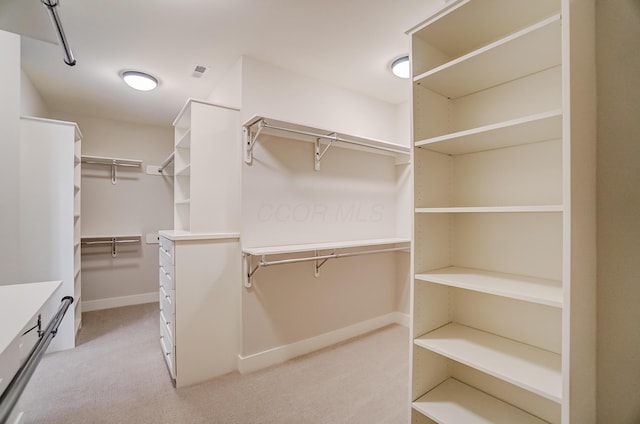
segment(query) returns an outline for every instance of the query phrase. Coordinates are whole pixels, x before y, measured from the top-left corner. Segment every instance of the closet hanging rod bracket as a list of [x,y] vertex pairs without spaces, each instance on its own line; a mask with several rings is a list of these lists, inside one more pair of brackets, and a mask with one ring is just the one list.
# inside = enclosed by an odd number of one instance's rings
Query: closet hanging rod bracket
[[330,138],[328,143],[322,151],[321,150],[320,137],[316,138],[315,145],[315,160],[314,167],[315,171],[319,171],[320,169],[321,160],[332,145],[334,141],[338,141],[336,132],[329,135],[335,138]]
[[251,125],[244,127],[244,141],[246,146],[245,157],[245,163],[250,164],[252,163],[253,155],[253,149],[258,138],[265,125],[264,119],[260,119],[257,123],[258,127],[254,135],[252,137]]

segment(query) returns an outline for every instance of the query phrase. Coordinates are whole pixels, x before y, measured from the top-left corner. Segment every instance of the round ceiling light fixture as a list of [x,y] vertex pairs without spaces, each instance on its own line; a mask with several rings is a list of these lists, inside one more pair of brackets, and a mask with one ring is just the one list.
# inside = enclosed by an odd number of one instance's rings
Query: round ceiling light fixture
[[133,88],[137,90],[144,91],[148,91],[152,90],[157,87],[158,83],[157,79],[151,75],[143,72],[130,70],[128,71],[124,71],[121,75],[126,84]]
[[394,75],[400,78],[404,78],[405,79],[410,77],[410,62],[408,56],[403,56],[394,60],[391,65],[391,69]]

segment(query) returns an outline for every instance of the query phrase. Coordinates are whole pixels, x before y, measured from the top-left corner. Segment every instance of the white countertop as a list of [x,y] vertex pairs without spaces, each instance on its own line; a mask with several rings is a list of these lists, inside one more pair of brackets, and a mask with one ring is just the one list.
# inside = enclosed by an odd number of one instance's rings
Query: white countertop
[[61,281],[44,282],[4,285],[0,285],[0,354],[2,354],[16,337],[61,285]]

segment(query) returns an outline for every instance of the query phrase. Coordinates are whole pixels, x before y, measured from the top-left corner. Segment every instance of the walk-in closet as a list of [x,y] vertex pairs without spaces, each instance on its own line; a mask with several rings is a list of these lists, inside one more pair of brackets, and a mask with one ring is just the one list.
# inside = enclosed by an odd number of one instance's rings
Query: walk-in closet
[[640,84],[640,7],[636,0],[365,0],[300,2],[295,0],[231,0],[155,3],[115,1],[106,5],[90,0],[4,0],[0,2],[0,187],[2,208],[0,258],[0,424],[158,423],[595,424],[640,422],[640,354],[637,222],[640,211],[637,143]]

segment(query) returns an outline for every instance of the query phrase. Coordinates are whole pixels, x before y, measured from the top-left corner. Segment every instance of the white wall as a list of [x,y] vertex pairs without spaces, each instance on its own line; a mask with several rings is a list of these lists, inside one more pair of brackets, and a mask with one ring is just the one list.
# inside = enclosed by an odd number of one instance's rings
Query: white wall
[[173,178],[145,174],[146,165],[159,165],[173,150],[173,127],[157,127],[83,116],[66,116],[58,118],[77,122],[83,134],[82,155],[111,157],[143,160],[143,169],[118,167],[117,172],[117,184],[111,184],[110,166],[82,164],[81,194],[82,236],[142,235],[142,245],[120,248],[116,257],[112,259],[109,249],[104,247],[82,248],[82,285],[83,311],[157,300],[158,288],[158,244],[147,244],[144,237],[148,233],[156,233],[161,229],[171,229],[173,225],[172,209],[173,195]]
[[640,172],[640,81],[640,2],[636,0],[597,1],[597,44],[598,102],[597,189],[598,193],[597,214],[598,271],[597,308],[597,414],[599,423],[634,424],[640,422]]
[[21,69],[20,89],[21,93],[21,97],[20,112],[21,116],[31,116],[43,118],[48,118],[50,114],[50,111],[48,106],[40,94],[36,89],[28,75]]
[[19,237],[19,185],[17,181],[19,173],[19,145],[20,129],[19,124],[20,102],[20,39],[17,35],[0,30],[0,143],[2,150],[0,157],[0,208],[2,215],[0,222],[0,237],[3,241],[0,246],[0,284],[7,284],[20,282]]
[[345,89],[268,64],[256,60],[245,55],[243,62],[242,108],[241,113],[243,123],[255,114],[339,132],[390,141],[395,141],[397,135],[396,106]]

